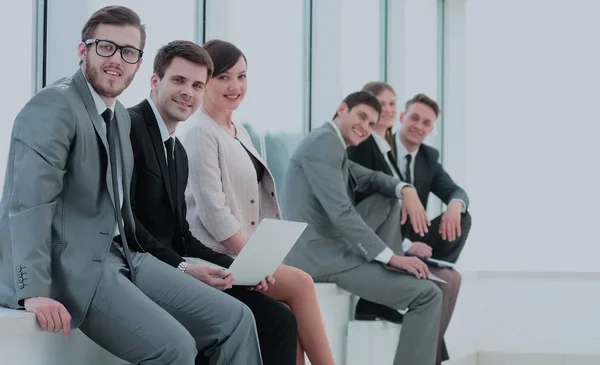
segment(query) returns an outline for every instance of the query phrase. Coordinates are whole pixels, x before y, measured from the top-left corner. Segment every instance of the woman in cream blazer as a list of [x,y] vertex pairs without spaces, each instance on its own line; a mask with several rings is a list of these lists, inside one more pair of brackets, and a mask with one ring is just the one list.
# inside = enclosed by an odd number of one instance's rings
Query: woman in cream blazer
[[[253,146],[246,130],[232,119],[232,113],[240,104],[246,94],[246,58],[240,50],[231,43],[213,39],[204,45],[214,62],[214,72],[206,87],[206,92],[199,120],[194,122],[180,138],[188,154],[190,172],[186,191],[187,217],[193,235],[215,250],[235,257],[240,251],[264,218],[280,219],[280,213],[274,181],[272,175]],[[312,277],[301,270],[282,264],[274,274],[274,283],[269,284],[265,294],[289,306],[296,316],[298,324],[298,347],[297,364],[304,364],[304,351],[313,365],[335,365],[327,339]]]

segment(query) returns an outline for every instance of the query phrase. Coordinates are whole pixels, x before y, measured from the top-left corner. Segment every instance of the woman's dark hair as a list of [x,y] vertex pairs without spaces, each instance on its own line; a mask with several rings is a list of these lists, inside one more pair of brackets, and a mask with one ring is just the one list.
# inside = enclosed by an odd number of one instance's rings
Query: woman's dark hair
[[395,95],[396,95],[395,91],[392,87],[392,86],[384,82],[376,81],[371,81],[373,82],[369,82],[363,86],[362,90],[365,91],[369,91],[375,95],[377,96],[384,91],[387,90],[391,92]]
[[213,77],[228,71],[230,69],[237,63],[241,56],[247,64],[247,59],[241,50],[230,42],[217,39],[213,39],[204,43],[203,47],[208,53],[212,59],[214,66]]

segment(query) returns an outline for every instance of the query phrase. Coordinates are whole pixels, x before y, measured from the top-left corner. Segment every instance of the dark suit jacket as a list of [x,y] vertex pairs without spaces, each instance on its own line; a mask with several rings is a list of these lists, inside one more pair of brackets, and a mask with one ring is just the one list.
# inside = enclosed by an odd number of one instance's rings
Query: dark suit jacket
[[183,260],[182,256],[197,257],[228,268],[234,260],[227,255],[216,252],[205,246],[191,234],[186,217],[186,204],[184,195],[188,177],[188,158],[185,150],[178,139],[174,148],[177,182],[176,194],[172,194],[168,178],[168,169],[162,140],[158,123],[149,102],[146,100],[128,109],[132,122],[131,139],[135,161],[131,192],[133,210],[136,222],[136,234],[142,249],[176,268]]
[[[422,203],[426,208],[430,192],[434,194],[447,204],[453,199],[459,199],[464,201],[468,208],[469,198],[465,191],[456,184],[438,161],[439,157],[439,152],[435,149],[422,143],[420,147],[415,159],[414,176],[414,184]],[[373,137],[371,135],[366,141],[355,147],[348,147],[348,158],[370,169],[383,172],[392,175],[383,155],[379,149]],[[363,194],[357,194],[356,199],[356,205],[367,197]],[[395,150],[395,146],[392,146],[392,150]]]

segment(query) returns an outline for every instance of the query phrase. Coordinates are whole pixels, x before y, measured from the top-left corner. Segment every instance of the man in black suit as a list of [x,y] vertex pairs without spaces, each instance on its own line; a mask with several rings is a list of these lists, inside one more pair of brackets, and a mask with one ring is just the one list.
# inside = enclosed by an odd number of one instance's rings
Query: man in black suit
[[432,220],[427,234],[421,236],[413,231],[409,223],[403,226],[405,239],[403,243],[404,251],[408,254],[438,259],[451,262],[456,262],[465,244],[471,225],[471,217],[468,211],[469,199],[467,193],[455,183],[439,162],[439,151],[423,143],[424,139],[431,133],[439,113],[439,107],[435,101],[423,94],[417,94],[406,103],[404,112],[400,113],[400,129],[394,136],[392,149],[395,153],[395,159],[403,180],[415,186],[422,203],[426,208],[430,192],[434,194],[448,206],[444,213]]
[[188,177],[188,160],[184,148],[174,135],[178,123],[189,118],[198,108],[204,93],[204,88],[213,71],[213,64],[207,52],[196,44],[186,41],[174,41],[159,49],[154,62],[150,97],[137,105],[128,109],[132,122],[131,138],[135,160],[135,169],[132,187],[132,206],[136,222],[136,234],[143,249],[165,262],[217,289],[222,290],[247,305],[252,311],[255,317],[264,364],[294,364],[296,356],[297,332],[296,320],[292,312],[279,302],[261,293],[273,279],[269,278],[255,288],[233,287],[234,279],[230,274],[201,264],[187,263],[183,257],[196,257],[228,268],[233,260],[227,255],[218,253],[205,246],[191,234],[186,217],[186,204],[184,194]]

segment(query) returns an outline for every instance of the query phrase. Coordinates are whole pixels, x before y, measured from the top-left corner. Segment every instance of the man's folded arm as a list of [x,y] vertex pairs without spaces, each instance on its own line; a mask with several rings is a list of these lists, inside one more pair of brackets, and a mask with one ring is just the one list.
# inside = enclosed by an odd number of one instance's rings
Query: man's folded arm
[[401,189],[407,186],[412,186],[392,176],[386,174],[380,171],[375,171],[367,168],[353,161],[349,161],[349,168],[358,183],[357,190],[366,193],[379,193],[388,196],[402,199]]
[[16,118],[13,129],[13,143],[12,170],[7,173],[7,178],[12,178],[13,194],[10,198],[9,209],[10,228],[15,276],[15,286],[19,303],[23,305],[23,300],[32,297],[51,297],[51,254],[52,246],[51,225],[55,215],[57,200],[63,192],[64,180],[71,143],[75,135],[75,124],[76,118],[69,109],[69,105],[60,90],[51,88],[36,94]]
[[[343,155],[336,154],[337,150],[326,153],[320,153],[314,152],[307,155],[303,161],[302,167],[309,185],[315,196],[320,202],[329,218],[348,239],[354,247],[354,251],[361,254],[369,261],[373,260],[387,248],[385,244],[365,222],[353,206],[347,194],[347,181],[345,181],[341,166]],[[312,151],[325,151],[328,149],[313,148]]]
[[134,216],[136,228],[136,237],[140,245],[144,251],[154,256],[160,260],[174,267],[177,267],[182,262],[186,260],[181,256],[172,248],[165,245],[160,242],[153,236],[152,236],[136,217]]
[[[217,252],[206,246],[193,236],[189,228],[189,224],[185,218],[182,218],[182,223],[181,236],[184,241],[184,246],[186,251],[186,255],[192,257],[200,258],[228,269],[234,260],[228,255]],[[185,217],[187,210],[185,201],[183,199],[181,217]]]

